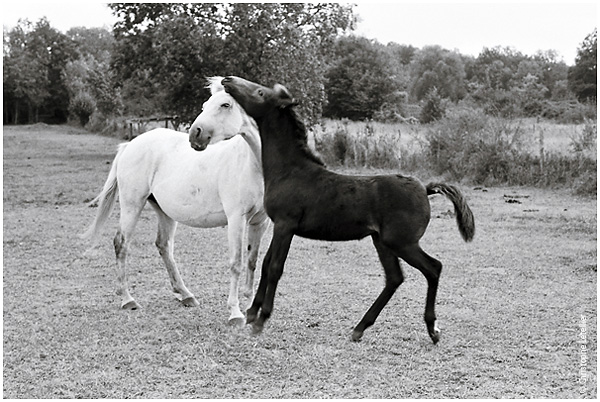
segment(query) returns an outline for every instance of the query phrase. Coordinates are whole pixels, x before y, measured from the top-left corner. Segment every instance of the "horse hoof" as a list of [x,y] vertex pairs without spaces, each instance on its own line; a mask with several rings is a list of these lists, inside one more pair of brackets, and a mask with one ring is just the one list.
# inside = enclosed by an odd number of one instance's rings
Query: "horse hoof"
[[355,342],[359,342],[362,340],[363,332],[361,331],[354,330],[352,334],[352,341]]
[[255,322],[254,322],[251,327],[252,329],[252,334],[254,335],[258,335],[262,333],[264,326]]
[[199,302],[197,300],[194,296],[190,296],[190,297],[184,299],[180,302],[186,307],[195,307],[199,306]]
[[244,317],[233,317],[228,320],[228,323],[230,327],[242,327],[244,324]]
[[246,324],[250,324],[254,323],[257,317],[257,314],[254,314],[247,312]]
[[430,337],[433,343],[436,344],[438,343],[440,338],[441,332],[438,328],[433,328],[435,329],[431,332],[429,332]]
[[134,300],[132,300],[122,305],[121,308],[124,310],[136,310],[141,308],[141,306]]

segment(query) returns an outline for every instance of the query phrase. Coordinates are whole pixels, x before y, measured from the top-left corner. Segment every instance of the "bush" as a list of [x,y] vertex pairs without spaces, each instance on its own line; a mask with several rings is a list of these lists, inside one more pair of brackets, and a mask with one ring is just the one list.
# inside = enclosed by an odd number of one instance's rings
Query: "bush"
[[350,124],[347,120],[343,120],[336,124],[333,130],[322,133],[315,138],[316,147],[318,152],[327,164],[337,166],[388,168],[397,169],[400,165],[400,159],[398,153],[399,139],[388,133],[380,133],[371,121],[364,124],[352,123],[354,130],[349,129]]
[[442,99],[436,87],[434,87],[426,96],[425,102],[421,111],[419,119],[421,123],[428,123],[436,121],[440,119],[444,116],[445,110],[442,104]]
[[[577,152],[573,155],[545,154],[543,162],[538,155],[532,155],[522,150],[522,133],[519,125],[510,124],[508,120],[489,118],[483,111],[463,109],[444,118],[427,132],[427,138],[429,145],[429,157],[431,165],[437,174],[445,175],[454,180],[465,180],[484,185],[506,184],[510,185],[571,186],[578,193],[590,193],[595,188],[596,172],[596,160],[582,152]],[[573,139],[574,149],[588,149],[595,140],[596,125],[590,123],[578,138]]]
[[69,105],[69,113],[73,114],[78,118],[81,125],[85,126],[96,109],[96,102],[90,94],[86,92],[79,92],[75,97],[71,98]]

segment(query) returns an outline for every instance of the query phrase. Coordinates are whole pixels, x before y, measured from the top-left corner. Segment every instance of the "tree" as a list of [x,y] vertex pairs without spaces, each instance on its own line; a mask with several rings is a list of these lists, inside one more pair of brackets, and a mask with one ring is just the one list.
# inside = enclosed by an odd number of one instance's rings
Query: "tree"
[[[35,25],[26,20],[20,20],[16,27],[5,35],[3,60],[4,66],[4,75],[5,117],[9,109],[12,122],[16,123],[24,121],[31,122],[37,122],[41,118],[48,122],[66,122],[69,99],[63,79],[62,72],[66,64],[76,56],[74,44],[63,34],[51,27],[47,19],[42,18]],[[23,114],[27,114],[27,121],[22,118]]]
[[464,64],[461,57],[458,53],[449,51],[437,46],[428,46],[416,53],[411,62],[412,94],[417,100],[421,100],[425,98],[433,88],[437,88],[437,92],[442,97],[457,101],[463,98],[466,94],[465,81],[465,73]]
[[[322,57],[339,31],[351,27],[354,21],[351,6],[338,4],[286,3],[257,4],[161,3],[131,4],[110,4],[120,21],[115,25],[116,51],[112,62],[125,97],[149,99],[148,108],[178,114],[182,121],[189,122],[195,118],[209,93],[204,87],[206,77],[216,75],[238,75],[268,85],[281,82],[300,99],[302,113],[311,120],[319,115],[324,98]],[[133,112],[132,103],[128,103],[128,111]]]
[[345,117],[354,120],[360,120],[372,118],[375,112],[379,110],[386,99],[397,89],[390,78],[391,74],[386,68],[386,60],[381,46],[363,37],[350,36],[338,38],[335,48],[334,64],[329,68],[325,76],[327,80],[326,90],[328,103],[324,111],[325,116],[340,118]]
[[597,96],[597,30],[595,30],[585,38],[578,50],[574,66],[569,69],[568,76],[569,89],[573,92],[580,101],[589,101],[596,102]]

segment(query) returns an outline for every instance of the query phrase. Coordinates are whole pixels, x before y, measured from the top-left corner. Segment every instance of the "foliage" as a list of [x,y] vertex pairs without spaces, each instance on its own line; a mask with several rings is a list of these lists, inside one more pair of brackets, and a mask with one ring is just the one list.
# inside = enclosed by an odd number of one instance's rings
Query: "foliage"
[[[448,115],[428,130],[427,137],[429,148],[429,159],[435,172],[446,176],[454,180],[465,180],[484,185],[504,184],[513,185],[568,186],[583,177],[596,177],[596,161],[591,157],[579,154],[570,156],[549,152],[545,152],[543,156],[531,154],[523,149],[524,133],[521,126],[512,124],[509,119],[493,119],[480,111],[467,109]],[[594,129],[584,129],[584,136],[588,137]]]
[[381,48],[373,45],[372,41],[361,37],[350,36],[341,38],[336,42],[332,64],[326,72],[326,91],[328,103],[324,111],[324,117],[348,118],[354,120],[362,120],[372,118],[374,113],[380,109],[394,94],[395,86],[390,84],[390,78],[391,74],[385,63],[384,54]]
[[5,99],[4,112],[4,119],[17,123],[25,120],[20,116],[27,114],[27,122],[36,122],[42,114],[52,121],[61,122],[66,121],[66,111],[68,103],[68,97],[62,75],[63,67],[76,56],[74,45],[68,37],[51,27],[47,19],[42,18],[35,25],[26,20],[20,20],[16,27],[5,35],[3,61],[4,69],[3,78],[6,85],[3,89]]
[[597,94],[597,31],[595,28],[594,31],[586,37],[578,50],[575,65],[569,69],[569,87],[580,101],[591,101],[596,102]]
[[69,107],[69,112],[78,117],[80,124],[84,127],[88,122],[90,118],[96,108],[96,103],[93,97],[88,93],[82,91],[71,97]]
[[[204,87],[207,76],[234,74],[269,85],[279,82],[283,83],[300,99],[303,114],[311,121],[320,116],[323,99],[323,58],[338,32],[353,26],[351,7],[338,4],[278,3],[261,4],[255,3],[213,4],[201,3],[171,4],[112,4],[111,8],[121,19],[114,28],[117,46],[113,64],[126,99],[144,98],[150,100],[149,108],[178,114],[183,121],[191,122],[199,112],[202,103],[209,95]],[[127,104],[127,112],[141,112],[132,107],[133,102]]]
[[439,46],[426,46],[419,52],[415,56],[411,62],[412,94],[417,100],[425,99],[434,87],[443,98],[447,98],[455,102],[461,99],[466,95],[465,84],[464,80],[466,75],[463,62],[461,57],[458,53],[449,51],[444,49]]
[[425,99],[423,107],[421,110],[420,118],[420,122],[424,123],[428,123],[436,121],[440,119],[444,116],[445,112],[442,102],[442,98],[439,93],[437,87],[432,87],[429,91]]

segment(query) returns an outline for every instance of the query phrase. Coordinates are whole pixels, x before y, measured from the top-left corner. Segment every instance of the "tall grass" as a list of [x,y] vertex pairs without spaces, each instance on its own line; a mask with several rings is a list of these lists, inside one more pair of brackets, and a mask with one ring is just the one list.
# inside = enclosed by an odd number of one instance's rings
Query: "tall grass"
[[369,122],[363,123],[344,121],[325,121],[315,132],[315,147],[328,164],[334,166],[397,169],[407,172],[426,172],[449,180],[466,182],[479,185],[528,185],[542,187],[570,187],[578,194],[597,194],[596,122],[590,120],[580,125],[560,125],[534,119],[515,120],[491,117],[476,109],[464,108],[451,111],[442,119],[434,124],[418,126]]

